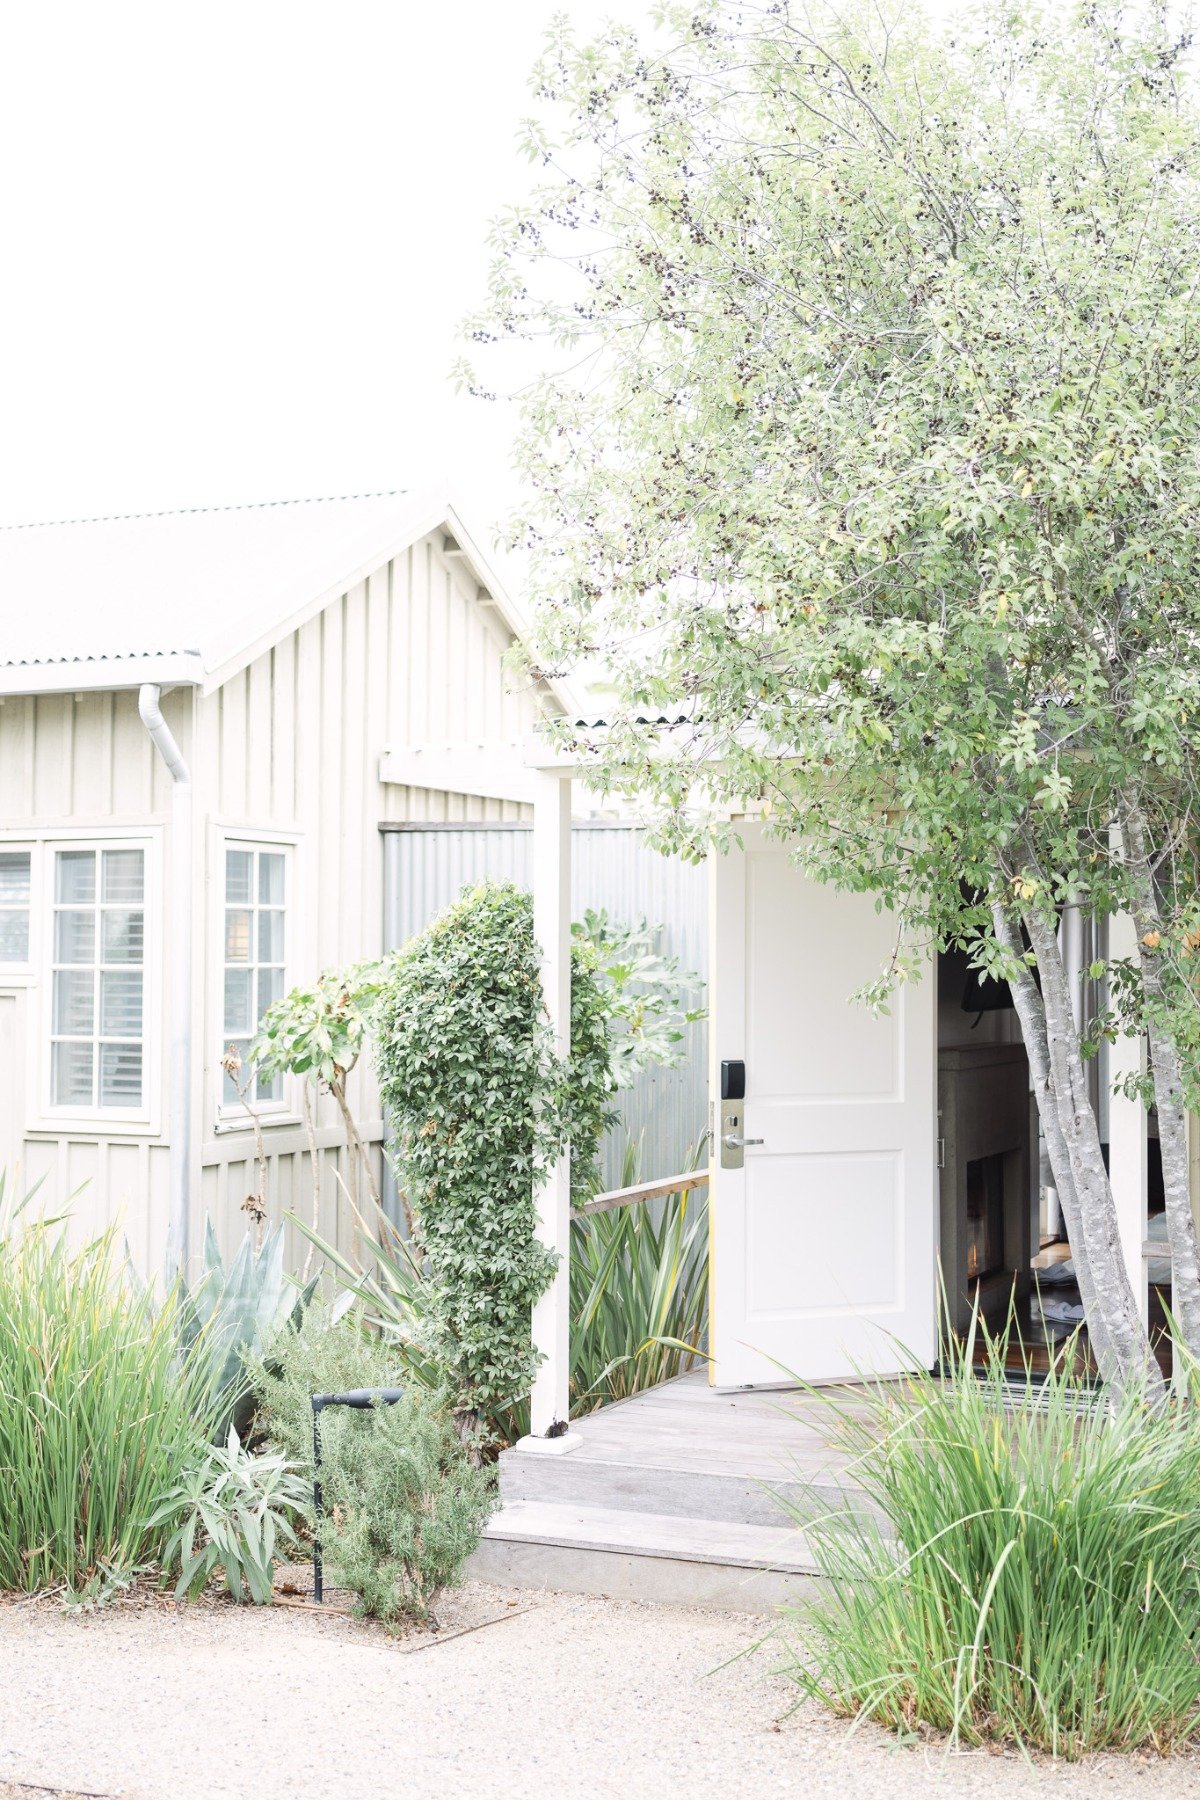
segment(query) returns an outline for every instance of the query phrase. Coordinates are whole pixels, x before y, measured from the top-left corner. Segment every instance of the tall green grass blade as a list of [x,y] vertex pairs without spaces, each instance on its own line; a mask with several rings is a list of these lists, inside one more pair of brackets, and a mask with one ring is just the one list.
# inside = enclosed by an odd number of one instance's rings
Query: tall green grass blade
[[1200,1730],[1200,1428],[1191,1391],[1148,1413],[1135,1400],[1104,1406],[1067,1354],[1041,1381],[1027,1365],[1015,1387],[1007,1369],[1017,1352],[1009,1330],[993,1336],[980,1321],[973,1342],[947,1348],[940,1377],[917,1375],[900,1384],[867,1384],[853,1400],[826,1401],[830,1425],[873,1512],[829,1514],[814,1521],[797,1508],[823,1577],[816,1600],[792,1616],[799,1653],[789,1669],[797,1683],[851,1720],[866,1715],[898,1729],[934,1728],[965,1744],[997,1739],[1073,1758],[1099,1749],[1176,1748]]

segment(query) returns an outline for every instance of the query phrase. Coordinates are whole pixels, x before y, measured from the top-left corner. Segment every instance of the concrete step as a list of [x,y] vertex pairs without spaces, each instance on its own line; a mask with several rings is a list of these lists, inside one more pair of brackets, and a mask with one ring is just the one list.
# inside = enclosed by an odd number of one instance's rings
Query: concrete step
[[786,1526],[793,1517],[806,1521],[833,1512],[868,1509],[864,1495],[832,1477],[801,1480],[782,1473],[778,1479],[758,1478],[742,1473],[692,1467],[658,1466],[589,1457],[585,1451],[559,1457],[531,1454],[516,1447],[503,1451],[499,1460],[500,1495],[504,1506],[530,1502],[641,1512],[759,1527]]
[[614,1508],[519,1500],[504,1504],[492,1521],[466,1572],[477,1579],[528,1587],[543,1587],[619,1598],[765,1613],[785,1602],[800,1602],[818,1574],[803,1532],[789,1526],[749,1524]]

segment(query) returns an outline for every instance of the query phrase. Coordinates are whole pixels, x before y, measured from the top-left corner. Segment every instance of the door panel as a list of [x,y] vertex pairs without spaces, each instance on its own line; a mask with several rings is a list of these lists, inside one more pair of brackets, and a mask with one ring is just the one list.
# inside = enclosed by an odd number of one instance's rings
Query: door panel
[[712,1165],[713,1379],[718,1386],[782,1385],[793,1375],[805,1380],[837,1379],[867,1368],[881,1374],[932,1363],[935,1337],[934,1236],[936,1212],[934,983],[931,977],[895,993],[889,1015],[876,1017],[849,997],[882,969],[894,949],[895,921],[876,912],[873,897],[841,893],[801,876],[783,850],[749,827],[742,834],[747,848],[713,860],[712,1044],[714,1076],[722,1059],[741,1059],[747,1067],[742,1133],[748,1140],[741,1170]]

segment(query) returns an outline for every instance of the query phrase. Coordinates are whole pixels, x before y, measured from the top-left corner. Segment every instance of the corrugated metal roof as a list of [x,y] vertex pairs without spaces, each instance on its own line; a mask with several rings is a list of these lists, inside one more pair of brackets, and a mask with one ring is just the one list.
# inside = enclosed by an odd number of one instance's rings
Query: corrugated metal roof
[[453,517],[445,495],[389,493],[0,527],[0,687],[18,691],[27,671],[31,686],[70,685],[75,670],[92,681],[156,678],[142,665],[147,658],[173,658],[171,679],[203,679],[340,584],[347,585],[398,548]]
[[586,731],[608,730],[616,723],[672,728],[704,723],[703,718],[699,713],[655,714],[638,712],[627,716],[610,714],[606,716],[591,715],[578,717],[571,720],[572,729]]

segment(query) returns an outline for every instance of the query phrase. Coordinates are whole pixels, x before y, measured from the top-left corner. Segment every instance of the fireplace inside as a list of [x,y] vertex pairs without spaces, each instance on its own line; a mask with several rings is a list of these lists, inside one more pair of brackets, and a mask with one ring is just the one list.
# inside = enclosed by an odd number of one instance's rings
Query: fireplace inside
[[965,1172],[965,1273],[967,1281],[972,1284],[1003,1271],[1004,1262],[1005,1156],[997,1152],[968,1160]]

